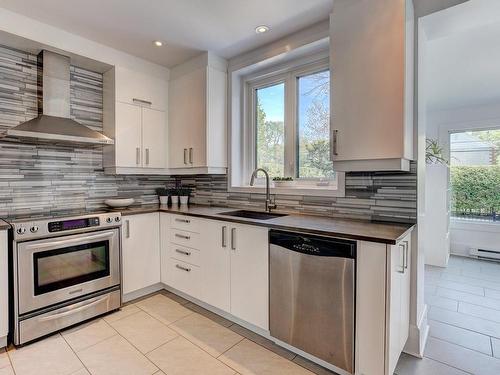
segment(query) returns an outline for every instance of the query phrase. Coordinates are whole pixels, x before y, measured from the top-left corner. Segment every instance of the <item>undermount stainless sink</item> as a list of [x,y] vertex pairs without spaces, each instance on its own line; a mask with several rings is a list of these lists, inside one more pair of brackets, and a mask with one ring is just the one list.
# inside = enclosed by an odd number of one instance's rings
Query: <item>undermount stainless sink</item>
[[229,216],[246,218],[260,220],[267,220],[285,216],[287,216],[287,214],[283,214],[264,212],[244,210],[237,210],[235,211],[224,212],[220,214],[222,215]]

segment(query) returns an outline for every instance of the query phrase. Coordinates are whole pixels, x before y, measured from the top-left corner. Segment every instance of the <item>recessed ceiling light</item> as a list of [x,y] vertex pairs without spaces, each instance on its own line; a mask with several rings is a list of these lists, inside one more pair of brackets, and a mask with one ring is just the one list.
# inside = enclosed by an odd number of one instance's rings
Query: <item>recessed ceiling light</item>
[[161,41],[157,40],[153,42],[154,45],[158,47],[161,47],[163,44]]
[[261,25],[255,28],[255,32],[258,34],[264,33],[270,30],[271,29],[267,26],[265,25]]

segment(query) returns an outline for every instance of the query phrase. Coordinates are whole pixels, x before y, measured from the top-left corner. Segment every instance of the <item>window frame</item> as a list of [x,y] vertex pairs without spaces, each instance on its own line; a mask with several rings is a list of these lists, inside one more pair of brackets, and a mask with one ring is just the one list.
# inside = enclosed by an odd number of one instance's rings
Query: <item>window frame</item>
[[256,114],[257,90],[283,83],[284,85],[284,162],[284,177],[293,177],[298,184],[305,187],[307,186],[316,187],[318,182],[322,181],[326,183],[338,182],[339,178],[339,172],[336,173],[336,178],[303,177],[299,178],[298,146],[299,108],[299,103],[298,80],[302,77],[325,71],[330,69],[328,57],[322,59],[312,62],[295,65],[286,69],[276,70],[269,73],[265,73],[259,72],[251,76],[245,78],[244,84],[246,108],[245,112],[247,128],[247,149],[244,156],[245,169],[251,173],[257,166],[257,154],[256,150],[257,142],[257,123]]

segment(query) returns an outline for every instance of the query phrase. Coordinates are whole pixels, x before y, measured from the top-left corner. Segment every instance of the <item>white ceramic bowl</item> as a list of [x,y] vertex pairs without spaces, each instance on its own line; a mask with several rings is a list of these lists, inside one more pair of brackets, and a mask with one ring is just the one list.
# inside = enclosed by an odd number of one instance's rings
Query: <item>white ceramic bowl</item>
[[107,199],[103,202],[107,205],[114,208],[120,208],[127,207],[131,205],[135,202],[134,198],[119,198],[115,199]]

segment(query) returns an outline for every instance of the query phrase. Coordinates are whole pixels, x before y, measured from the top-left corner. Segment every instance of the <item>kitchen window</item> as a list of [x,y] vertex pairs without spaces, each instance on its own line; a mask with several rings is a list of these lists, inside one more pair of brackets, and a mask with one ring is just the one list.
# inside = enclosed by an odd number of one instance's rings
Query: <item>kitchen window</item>
[[[330,71],[327,57],[311,63],[290,65],[276,69],[268,69],[264,72],[257,72],[244,78],[242,88],[244,92],[244,130],[243,170],[241,187],[248,187],[248,182],[251,172],[256,168],[264,168],[272,178],[292,178],[295,182],[286,185],[286,190],[308,190],[312,189],[316,192],[324,191],[328,195],[342,195],[334,193],[343,190],[343,174],[334,172],[330,156]],[[259,183],[264,183],[261,174]]]

